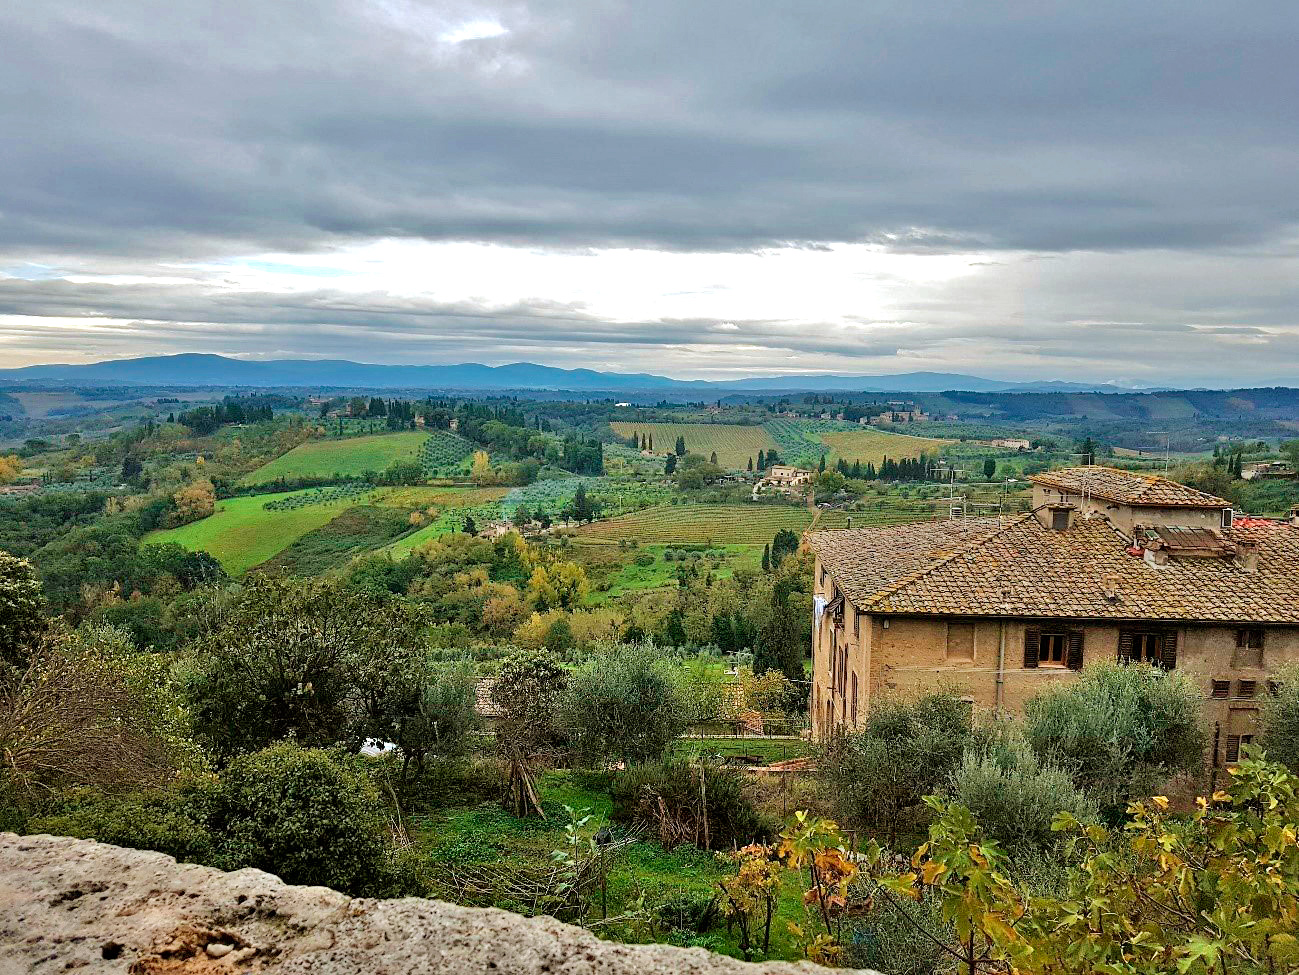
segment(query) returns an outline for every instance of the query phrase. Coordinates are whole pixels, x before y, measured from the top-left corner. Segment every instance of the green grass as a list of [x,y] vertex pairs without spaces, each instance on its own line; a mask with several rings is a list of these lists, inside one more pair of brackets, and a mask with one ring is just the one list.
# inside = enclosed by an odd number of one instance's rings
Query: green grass
[[[620,549],[612,542],[579,536],[573,547],[574,557],[583,564],[594,587],[600,584],[587,601],[592,605],[599,605],[630,592],[676,586],[676,572],[682,562],[665,560],[664,554],[672,545],[645,545],[632,549]],[[761,546],[750,544],[733,544],[715,547],[712,551],[721,553],[713,572],[713,578],[728,578],[740,567],[756,569],[760,566]],[[637,564],[646,557],[653,560],[647,565]],[[701,552],[707,564],[715,561]]]
[[832,464],[841,458],[850,464],[859,459],[864,465],[869,462],[878,466],[886,456],[894,460],[914,458],[923,453],[934,454],[952,441],[885,432],[871,429],[821,433],[820,438],[832,451],[827,463]]
[[[477,868],[492,871],[551,863],[552,853],[565,845],[566,804],[580,815],[591,814],[591,820],[579,832],[585,840],[605,824],[613,806],[603,776],[553,770],[539,777],[538,788],[548,820],[518,820],[494,802],[450,808],[410,818],[411,836],[437,882],[446,882],[455,872]],[[730,869],[714,854],[687,846],[667,850],[646,838],[621,849],[612,857],[607,876],[608,915],[613,918],[631,909],[640,898],[649,910],[681,896],[709,898]],[[803,956],[788,925],[806,923],[801,898],[807,879],[788,870],[782,878],[779,908],[772,925],[771,959],[800,960]],[[738,931],[728,931],[724,921],[694,942],[733,957],[739,957]],[[636,942],[649,940],[649,931],[642,925],[616,924],[597,928],[599,936],[612,940]],[[504,893],[488,890],[467,899],[470,904],[519,909]],[[599,892],[588,897],[587,920],[593,922],[601,917]],[[658,939],[691,944],[691,936],[683,932],[671,933],[658,928]]]
[[618,436],[625,438],[641,433],[653,437],[655,452],[665,453],[672,451],[678,437],[684,438],[687,451],[708,457],[715,452],[722,467],[732,469],[745,469],[749,460],[756,460],[759,451],[767,452],[776,447],[776,443],[762,426],[727,424],[612,422],[610,426]]
[[293,449],[254,471],[245,478],[246,484],[265,484],[281,479],[347,477],[356,477],[368,471],[383,471],[395,461],[417,460],[423,445],[430,435],[420,432],[399,432],[389,434],[307,442]]
[[323,526],[308,532],[272,558],[258,566],[258,571],[304,576],[317,575],[346,564],[351,557],[386,545],[411,530],[407,517],[401,510],[370,505],[361,505],[343,511]]
[[805,507],[750,504],[688,504],[661,506],[590,524],[579,529],[580,536],[616,541],[622,539],[661,544],[761,545],[770,542],[775,533],[782,528],[799,533],[810,525],[813,515]]
[[205,519],[177,528],[150,533],[145,540],[151,543],[175,542],[192,551],[204,550],[215,557],[230,574],[238,575],[270,559],[308,533],[331,521],[343,510],[356,504],[355,498],[324,504],[309,505],[288,510],[265,510],[266,503],[295,496],[299,491],[218,500],[213,514]]

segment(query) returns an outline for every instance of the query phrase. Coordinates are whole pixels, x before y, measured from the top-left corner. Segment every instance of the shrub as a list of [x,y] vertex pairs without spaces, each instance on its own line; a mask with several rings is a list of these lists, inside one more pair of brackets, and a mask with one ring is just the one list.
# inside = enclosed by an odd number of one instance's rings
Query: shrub
[[288,884],[325,885],[359,895],[388,883],[386,827],[380,795],[367,778],[352,763],[342,761],[326,751],[282,743],[233,761],[223,773],[214,800],[210,822],[213,832],[220,837],[218,864],[227,870],[250,866],[276,874]]
[[1047,849],[1056,845],[1060,837],[1050,829],[1053,818],[1058,812],[1067,812],[1080,821],[1093,821],[1097,814],[1096,804],[1075,786],[1067,772],[1058,768],[1042,764],[1019,735],[1007,735],[1006,739],[993,746],[967,749],[960,765],[952,772],[947,790],[952,799],[969,808],[987,834],[1012,854]]
[[1299,666],[1292,664],[1277,675],[1278,693],[1263,704],[1261,709],[1259,731],[1259,745],[1266,752],[1268,759],[1284,764],[1293,771],[1299,772]]
[[702,848],[728,850],[771,838],[776,827],[761,816],[746,793],[742,775],[725,767],[704,763],[694,765],[682,760],[668,760],[633,767],[615,778],[610,791],[613,802],[612,817],[617,822],[643,824],[652,828],[661,844],[669,849],[686,842]]
[[864,914],[849,925],[845,946],[845,962],[850,965],[874,970],[886,975],[932,975],[950,960],[940,945],[940,940],[951,941],[950,927],[943,922],[938,906],[929,898],[918,901],[899,899],[874,902]]
[[1170,776],[1199,769],[1207,743],[1201,717],[1201,692],[1186,674],[1166,672],[1145,664],[1126,665],[1109,663],[1088,666],[1076,681],[1054,685],[1026,703],[1024,736],[1042,761],[1066,769],[1076,784],[1094,796],[1109,819],[1120,817],[1129,798],[1148,793]]
[[207,825],[216,786],[209,782],[198,782],[183,787],[121,795],[107,794],[90,789],[78,789],[68,794],[52,809],[28,822],[27,832],[72,836],[130,848],[159,851],[180,861],[212,865],[218,862],[217,841]]
[[558,719],[577,751],[589,760],[619,758],[631,763],[659,758],[685,727],[685,712],[672,668],[652,645],[611,645],[575,673],[560,703]]
[[970,706],[949,692],[927,695],[913,701],[883,701],[873,706],[862,729],[830,740],[821,747],[818,764],[842,820],[883,827],[894,837],[905,820],[918,811],[924,797],[938,791],[958,764],[967,746],[975,737]]

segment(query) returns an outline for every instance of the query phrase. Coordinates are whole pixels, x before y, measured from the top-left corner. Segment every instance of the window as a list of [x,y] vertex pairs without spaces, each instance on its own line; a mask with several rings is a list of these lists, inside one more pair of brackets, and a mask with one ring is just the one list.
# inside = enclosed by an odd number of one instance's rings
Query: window
[[1058,532],[1063,532],[1067,530],[1069,526],[1069,511],[1066,509],[1058,508],[1052,510],[1052,530]]
[[1236,648],[1233,660],[1233,668],[1263,668],[1264,629],[1258,628],[1243,628],[1236,631]]
[[854,608],[853,613],[853,620],[854,624],[853,629],[854,638],[860,637],[860,629],[861,613]]
[[1242,746],[1252,745],[1254,735],[1228,735],[1226,738],[1226,753],[1225,758],[1228,763],[1237,763],[1240,759]]
[[1118,660],[1122,663],[1146,663],[1170,670],[1174,668],[1176,660],[1177,634],[1173,631],[1145,629],[1141,630],[1121,630],[1119,635]]
[[1065,666],[1066,636],[1062,633],[1042,633],[1039,640],[1039,664],[1047,666]]
[[1256,682],[1252,680],[1239,680],[1237,683],[1237,697],[1244,699],[1253,699],[1256,695]]
[[1215,699],[1224,699],[1228,698],[1230,690],[1230,681],[1224,680],[1212,680],[1211,697]]
[[1234,516],[1232,508],[1224,508],[1221,512],[1221,528],[1231,528],[1233,524],[1233,520]]
[[1081,670],[1083,663],[1083,630],[1055,630],[1045,631],[1035,627],[1026,627],[1024,641],[1024,668],[1051,667],[1066,667],[1073,670]]

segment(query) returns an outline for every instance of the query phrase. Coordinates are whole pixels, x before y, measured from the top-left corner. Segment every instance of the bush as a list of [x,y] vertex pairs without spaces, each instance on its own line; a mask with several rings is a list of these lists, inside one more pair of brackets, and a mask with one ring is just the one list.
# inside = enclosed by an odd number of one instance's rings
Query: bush
[[959,763],[967,745],[975,741],[970,705],[949,692],[927,695],[913,701],[883,701],[873,706],[861,730],[831,739],[821,747],[818,764],[841,819],[850,823],[884,827],[894,838],[906,820],[914,818],[924,797],[938,791]]
[[167,854],[179,861],[212,865],[218,862],[217,841],[207,825],[216,785],[204,782],[171,789],[120,795],[105,794],[91,789],[78,789],[68,794],[52,809],[28,822],[26,832],[72,836],[135,849],[152,850]]
[[1151,792],[1169,777],[1201,768],[1207,741],[1201,718],[1201,691],[1189,677],[1178,672],[1168,673],[1149,665],[1106,663],[1087,667],[1076,681],[1054,685],[1026,703],[1024,731],[1028,742],[1041,761],[1067,770],[1075,783],[1096,798],[1108,819],[1120,818],[1129,799]]
[[1293,771],[1299,772],[1299,666],[1292,664],[1277,675],[1279,687],[1277,695],[1265,702],[1261,710],[1259,730],[1259,745],[1266,752],[1268,759],[1285,765]]
[[616,777],[610,790],[613,802],[612,819],[617,822],[647,825],[653,829],[658,840],[668,849],[684,843],[716,850],[729,850],[770,838],[778,828],[759,814],[744,789],[744,781],[740,774],[720,766],[704,763],[694,765],[682,760],[668,760],[634,767]]
[[1052,831],[1051,822],[1057,812],[1068,812],[1080,821],[1091,821],[1097,817],[1097,805],[1075,786],[1067,771],[1042,764],[1019,735],[1007,735],[1004,740],[988,747],[967,749],[961,763],[952,773],[947,790],[951,798],[969,808],[987,834],[1012,854],[1048,849],[1058,844],[1059,834]]
[[327,752],[283,743],[232,761],[223,774],[214,800],[210,823],[219,840],[218,865],[228,870],[251,866],[276,874],[287,883],[329,886],[352,894],[364,894],[390,883],[384,812],[377,789],[355,766]]
[[864,915],[850,924],[845,942],[845,962],[850,965],[874,970],[886,975],[932,975],[951,960],[930,932],[947,941],[951,941],[953,936],[949,926],[944,923],[938,908],[929,898],[919,902],[898,898],[888,902],[882,900],[873,903]]
[[673,669],[652,645],[611,645],[575,673],[559,706],[559,721],[578,753],[591,761],[620,758],[630,763],[660,758],[685,727],[685,711]]

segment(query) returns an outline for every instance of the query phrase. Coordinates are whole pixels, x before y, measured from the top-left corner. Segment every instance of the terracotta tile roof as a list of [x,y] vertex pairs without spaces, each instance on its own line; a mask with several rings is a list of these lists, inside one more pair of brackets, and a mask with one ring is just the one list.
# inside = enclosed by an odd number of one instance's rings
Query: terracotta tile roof
[[[1103,518],[1077,519],[1067,531],[1049,531],[1030,513],[968,541],[957,550],[917,568],[918,559],[899,559],[894,582],[881,589],[875,585],[889,574],[876,566],[894,560],[896,551],[919,551],[933,536],[932,525],[814,533],[809,541],[848,598],[861,610],[878,614],[982,616],[1287,624],[1299,624],[1299,527],[1254,518],[1223,533],[1229,542],[1252,542],[1258,546],[1258,571],[1248,574],[1236,558],[1172,558],[1162,567],[1127,553],[1128,541]],[[913,544],[904,537],[913,533],[918,535]]]
[[1146,474],[1106,467],[1080,467],[1057,470],[1033,475],[1030,481],[1071,494],[1087,493],[1101,499],[1132,505],[1212,507],[1230,507],[1230,502],[1158,475]]
[[932,565],[963,547],[974,539],[984,537],[997,526],[997,518],[962,521],[921,522],[899,527],[880,526],[839,530],[825,530],[808,533],[807,541],[834,574],[837,587],[855,604],[860,606],[896,583]]

